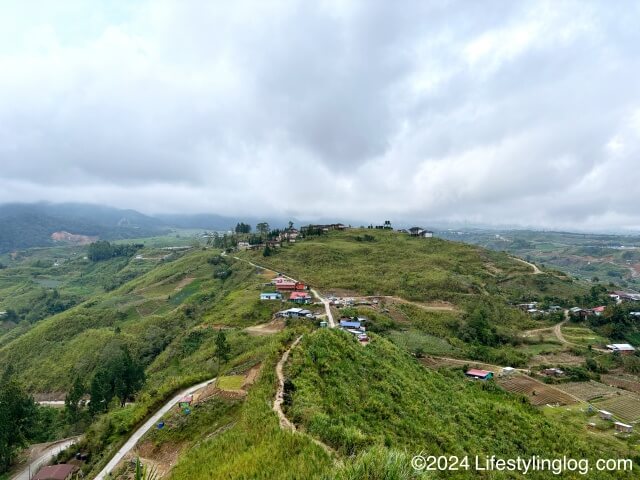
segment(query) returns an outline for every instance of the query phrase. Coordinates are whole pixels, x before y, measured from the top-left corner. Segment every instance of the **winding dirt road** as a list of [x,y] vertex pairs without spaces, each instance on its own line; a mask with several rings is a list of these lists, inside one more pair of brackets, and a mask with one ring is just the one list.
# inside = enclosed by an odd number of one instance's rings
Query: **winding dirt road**
[[517,257],[511,257],[514,259],[529,266],[533,269],[533,270],[532,274],[537,275],[545,273],[541,271],[536,265],[525,260]]

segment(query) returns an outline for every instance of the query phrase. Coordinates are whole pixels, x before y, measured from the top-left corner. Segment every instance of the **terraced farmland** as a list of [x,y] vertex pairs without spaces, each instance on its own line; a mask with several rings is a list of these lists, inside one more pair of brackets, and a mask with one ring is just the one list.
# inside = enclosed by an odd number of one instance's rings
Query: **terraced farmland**
[[595,399],[614,395],[620,392],[619,389],[594,381],[590,381],[588,382],[574,382],[556,385],[557,388],[584,401],[590,401]]
[[626,376],[608,375],[602,375],[601,379],[604,383],[630,391],[636,393],[640,393],[640,382]]
[[617,417],[628,422],[635,422],[640,421],[640,396],[632,393],[624,393],[593,404],[598,408],[606,410],[612,413]]
[[567,405],[577,403],[577,400],[568,394],[525,375],[519,375],[515,376],[498,378],[497,382],[500,386],[511,393],[522,394],[526,396],[531,404],[537,406],[549,404],[554,404]]

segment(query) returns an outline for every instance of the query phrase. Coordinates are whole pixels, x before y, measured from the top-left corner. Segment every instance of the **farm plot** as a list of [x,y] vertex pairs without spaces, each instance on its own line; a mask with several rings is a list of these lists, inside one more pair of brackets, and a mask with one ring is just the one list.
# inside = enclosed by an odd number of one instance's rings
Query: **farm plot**
[[608,339],[599,335],[589,328],[583,327],[562,327],[562,333],[566,340],[572,343],[587,346],[585,345],[604,344],[608,343]]
[[588,382],[574,382],[556,385],[557,388],[562,391],[586,401],[590,401],[597,398],[601,398],[617,394],[621,390],[595,381],[590,381]]
[[612,413],[617,417],[628,422],[636,422],[640,420],[640,396],[632,393],[625,393],[623,394],[617,395],[598,402],[593,404],[598,408],[606,410]]
[[640,393],[640,383],[636,378],[619,375],[601,375],[601,380],[608,385],[609,385],[633,392]]
[[547,365],[579,365],[584,363],[584,358],[567,352],[557,352],[559,353],[534,355],[531,359],[529,363],[530,366]]
[[511,393],[522,394],[526,396],[532,405],[541,406],[539,405],[554,404],[567,405],[577,403],[576,399],[565,393],[525,375],[498,378],[497,382],[500,386]]

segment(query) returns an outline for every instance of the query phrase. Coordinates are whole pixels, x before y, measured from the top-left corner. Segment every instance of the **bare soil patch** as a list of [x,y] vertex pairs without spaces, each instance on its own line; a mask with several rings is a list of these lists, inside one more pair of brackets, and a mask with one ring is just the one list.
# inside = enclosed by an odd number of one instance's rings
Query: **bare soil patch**
[[174,290],[177,292],[181,290],[185,287],[191,283],[196,279],[193,277],[186,277],[179,281]]
[[277,319],[264,324],[248,327],[245,330],[251,335],[269,335],[278,333],[285,328],[285,321],[282,319]]

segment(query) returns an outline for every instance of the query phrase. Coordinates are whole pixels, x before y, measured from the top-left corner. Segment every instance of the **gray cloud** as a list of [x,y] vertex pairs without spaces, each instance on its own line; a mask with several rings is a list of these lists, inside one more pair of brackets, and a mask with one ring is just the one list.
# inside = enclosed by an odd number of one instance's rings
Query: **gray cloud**
[[640,59],[638,55],[640,8],[635,2],[472,2],[292,1],[220,3],[170,0],[143,1],[115,10],[107,1],[88,9],[82,1],[66,0],[59,11],[43,5],[36,16],[18,2],[6,3],[0,22],[0,84],[0,201],[94,201],[151,212],[204,212],[381,219],[452,220],[574,228],[638,228],[640,125]]

